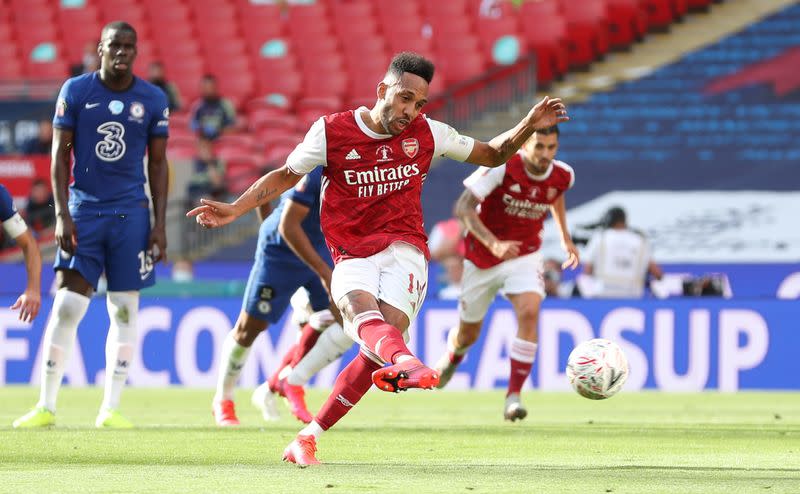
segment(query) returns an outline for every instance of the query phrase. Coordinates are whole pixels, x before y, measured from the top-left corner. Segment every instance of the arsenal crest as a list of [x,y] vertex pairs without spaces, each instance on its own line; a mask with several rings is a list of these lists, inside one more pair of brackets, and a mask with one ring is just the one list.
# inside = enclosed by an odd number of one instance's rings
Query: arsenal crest
[[547,194],[547,201],[551,201],[556,197],[558,193],[558,189],[557,189],[553,187],[548,187]]
[[418,139],[413,138],[409,138],[411,139],[406,139],[402,141],[402,148],[405,154],[410,158],[414,158],[417,154],[419,147]]

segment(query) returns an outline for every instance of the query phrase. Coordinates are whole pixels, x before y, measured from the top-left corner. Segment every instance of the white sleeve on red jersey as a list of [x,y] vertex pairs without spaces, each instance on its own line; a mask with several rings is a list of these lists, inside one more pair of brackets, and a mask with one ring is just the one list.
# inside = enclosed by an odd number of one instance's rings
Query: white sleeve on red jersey
[[575,173],[572,167],[564,162],[559,160],[553,160],[554,166],[558,166],[564,169],[569,173],[570,177],[568,188],[569,190],[573,187],[575,180]]
[[494,189],[502,184],[506,169],[506,163],[500,166],[492,168],[482,167],[477,170],[463,181],[465,187],[482,202]]
[[473,149],[474,143],[474,139],[470,137],[461,135],[452,127],[446,124],[426,117],[434,139],[434,156],[444,156],[459,161],[465,161]]
[[326,166],[327,161],[327,148],[324,119],[320,118],[312,124],[303,141],[291,152],[286,161],[286,166],[294,173],[298,175],[303,175],[309,173],[315,168],[320,165]]

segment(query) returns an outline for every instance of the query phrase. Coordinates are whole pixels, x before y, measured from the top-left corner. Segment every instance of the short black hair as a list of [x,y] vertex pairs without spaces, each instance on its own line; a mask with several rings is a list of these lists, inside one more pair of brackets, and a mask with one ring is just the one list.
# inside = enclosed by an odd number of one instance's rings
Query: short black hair
[[625,211],[622,207],[614,206],[609,209],[606,213],[603,220],[603,226],[607,228],[613,227],[618,224],[625,224],[627,220]]
[[136,31],[134,27],[130,24],[124,21],[113,21],[103,26],[101,33],[101,41],[105,38],[107,31],[112,30],[121,31],[125,31],[129,32],[133,34],[135,40],[138,40],[138,36]]
[[555,134],[557,137],[560,133],[559,129],[557,125],[553,125],[553,126],[541,129],[537,129],[536,132],[538,134],[544,135],[548,135]]
[[423,78],[426,82],[430,84],[433,78],[435,69],[434,64],[423,56],[413,52],[400,52],[393,57],[386,74],[392,74],[399,78],[405,73],[411,73]]

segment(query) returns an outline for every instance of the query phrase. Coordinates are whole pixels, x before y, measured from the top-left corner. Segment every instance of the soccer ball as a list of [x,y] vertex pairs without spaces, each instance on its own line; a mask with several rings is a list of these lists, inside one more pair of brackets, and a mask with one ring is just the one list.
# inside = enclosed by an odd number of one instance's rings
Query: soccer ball
[[573,349],[569,356],[566,370],[566,374],[570,383],[577,393],[586,398],[594,400],[606,399],[614,395],[622,388],[628,377],[628,364],[627,359],[618,345],[609,340],[599,338],[582,342]]

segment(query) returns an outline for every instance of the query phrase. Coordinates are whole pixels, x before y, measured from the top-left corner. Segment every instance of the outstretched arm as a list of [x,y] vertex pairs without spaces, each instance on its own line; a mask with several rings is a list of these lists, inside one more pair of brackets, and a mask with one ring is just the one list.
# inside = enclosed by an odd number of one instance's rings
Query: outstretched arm
[[568,255],[567,260],[562,263],[562,269],[570,268],[574,269],[579,265],[580,259],[578,250],[571,239],[566,220],[565,196],[563,194],[551,205],[550,210],[560,234],[562,247]]
[[536,130],[546,128],[568,120],[566,108],[561,99],[551,99],[546,96],[538,102],[522,120],[513,128],[495,137],[487,143],[476,140],[473,148],[466,161],[480,166],[497,167],[508,161]]
[[484,245],[495,257],[505,260],[514,258],[519,255],[521,242],[517,241],[507,241],[499,240],[486,226],[482,221],[479,216],[476,209],[480,201],[469,189],[465,189],[457,201],[455,209],[455,213],[466,229]]
[[293,172],[285,165],[262,176],[233,203],[225,203],[201,198],[202,205],[188,212],[187,216],[196,218],[196,222],[207,228],[215,228],[228,224],[249,211],[259,206],[275,199],[282,193],[297,184],[303,176]]

